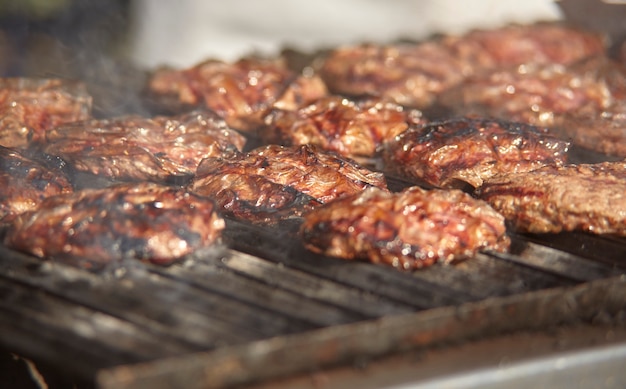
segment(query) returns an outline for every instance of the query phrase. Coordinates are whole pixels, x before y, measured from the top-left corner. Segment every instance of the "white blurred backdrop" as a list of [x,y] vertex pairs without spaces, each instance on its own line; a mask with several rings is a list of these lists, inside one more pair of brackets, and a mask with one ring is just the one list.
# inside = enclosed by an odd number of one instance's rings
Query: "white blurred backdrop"
[[366,41],[383,43],[399,39],[421,39],[438,32],[460,33],[474,27],[489,28],[513,22],[524,23],[542,20],[554,20],[562,18],[558,7],[552,0],[465,0],[395,0],[390,1],[370,0],[230,0],[226,1],[182,0],[135,0],[132,4],[133,31],[130,46],[131,59],[136,65],[149,68],[161,65],[188,67],[208,58],[218,58],[230,61],[252,53],[272,55],[287,47],[307,52],[342,44],[352,44]]

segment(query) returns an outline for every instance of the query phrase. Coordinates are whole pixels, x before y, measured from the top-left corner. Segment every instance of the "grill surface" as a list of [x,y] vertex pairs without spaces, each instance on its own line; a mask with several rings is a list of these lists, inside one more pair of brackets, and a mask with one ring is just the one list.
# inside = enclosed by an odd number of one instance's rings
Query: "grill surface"
[[[257,341],[309,342],[307,347],[328,348],[324,330],[338,330],[331,338],[346,350],[327,350],[325,358],[314,352],[300,364],[287,357],[282,369],[273,368],[274,374],[293,373],[303,368],[345,361],[353,354],[372,355],[397,351],[410,345],[403,337],[428,339],[417,343],[427,344],[472,336],[484,336],[500,329],[538,328],[573,320],[589,320],[604,311],[612,315],[626,306],[626,299],[616,292],[625,283],[620,275],[626,272],[626,243],[621,239],[600,237],[583,234],[564,234],[552,236],[514,236],[510,254],[482,253],[467,261],[454,265],[438,265],[416,272],[401,272],[385,266],[327,258],[306,251],[297,240],[294,226],[287,225],[277,229],[263,228],[228,220],[223,246],[197,255],[185,262],[166,268],[129,262],[100,273],[92,273],[58,263],[46,262],[0,247],[0,342],[6,349],[52,365],[86,382],[92,382],[100,370],[118,366],[182,358],[200,352],[221,352],[234,348],[240,357]],[[455,324],[446,331],[430,333],[433,314],[444,328],[460,318],[458,309],[465,309],[468,316],[460,320],[478,321],[471,325]],[[574,307],[565,311],[553,308],[569,298],[578,301]],[[245,381],[259,379],[268,374],[266,366],[255,376],[244,375]],[[526,312],[523,321],[510,316],[511,305],[516,312]],[[298,350],[270,343],[281,353]],[[223,377],[214,381],[217,386],[229,384],[229,379]],[[200,358],[203,369],[215,362]],[[113,387],[120,387],[119,377],[114,374]],[[358,342],[378,345],[371,350]],[[357,334],[350,340],[342,339],[349,333]],[[485,315],[485,310],[496,312]]]

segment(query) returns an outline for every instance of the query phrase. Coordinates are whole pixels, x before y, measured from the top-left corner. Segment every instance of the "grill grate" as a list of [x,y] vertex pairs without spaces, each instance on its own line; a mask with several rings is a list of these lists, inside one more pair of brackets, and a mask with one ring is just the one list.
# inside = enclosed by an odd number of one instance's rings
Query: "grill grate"
[[513,235],[513,248],[510,254],[482,253],[468,261],[453,265],[437,265],[414,273],[402,272],[384,266],[326,258],[305,250],[295,235],[293,226],[269,229],[229,220],[224,235],[224,247],[202,253],[184,263],[167,268],[130,262],[98,274],[49,261],[43,261],[0,247],[0,342],[5,348],[29,357],[54,364],[59,353],[64,356],[58,369],[86,380],[93,380],[97,372],[112,366],[154,361],[196,353],[250,344],[260,340],[313,333],[318,330],[393,317],[401,317],[444,307],[458,307],[499,297],[523,296],[529,293],[573,287],[597,280],[612,279],[625,272],[625,263],[618,258],[626,249],[624,241],[581,234],[563,234],[553,237]]

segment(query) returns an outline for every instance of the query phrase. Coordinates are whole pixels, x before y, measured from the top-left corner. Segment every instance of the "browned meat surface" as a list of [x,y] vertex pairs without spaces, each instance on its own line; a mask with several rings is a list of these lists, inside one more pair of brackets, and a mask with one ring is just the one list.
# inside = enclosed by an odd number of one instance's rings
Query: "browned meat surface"
[[582,147],[601,152],[626,156],[626,129],[623,118],[626,114],[626,68],[602,56],[598,56],[569,66],[557,65],[532,65],[507,69],[469,78],[463,83],[444,92],[441,96],[440,103],[456,114],[488,116],[551,127],[551,132]]
[[413,127],[386,143],[383,154],[386,169],[407,178],[420,180],[436,187],[453,187],[467,183],[475,187],[479,187],[486,178],[502,173],[509,173],[533,170],[545,165],[559,165],[565,163],[569,144],[547,134],[546,130],[526,124],[474,118],[456,118],[443,121],[432,122],[422,126]]
[[91,114],[92,100],[83,83],[57,79],[4,78],[0,78],[0,145],[7,147],[27,147],[30,143],[42,140],[45,136],[46,131],[60,124],[89,118]]
[[459,38],[466,44],[472,43],[489,54],[494,64],[498,67],[535,63],[548,63],[569,64],[585,58],[603,54],[607,48],[606,37],[594,32],[558,23],[537,23],[526,25],[514,25],[493,29],[485,29],[472,31]]
[[390,98],[403,105],[426,108],[435,102],[440,93],[472,75],[488,72],[494,69],[530,63],[555,63],[566,64],[591,56],[603,53],[605,49],[604,41],[599,35],[558,24],[541,23],[532,25],[512,26],[489,30],[473,31],[461,36],[448,36],[438,39],[414,44],[364,45],[338,48],[330,52],[320,65],[320,73],[331,91],[342,94],[380,96]]
[[263,116],[274,106],[291,109],[326,94],[326,86],[317,76],[305,76],[296,74],[288,69],[283,61],[246,58],[233,63],[228,63],[216,60],[209,60],[188,69],[178,69],[164,68],[156,70],[149,78],[147,87],[149,96],[162,108],[176,112],[193,107],[206,107],[218,113],[232,126],[241,130],[253,130],[262,123]]
[[48,168],[40,163],[32,160],[23,155],[18,151],[0,146],[0,223],[7,223],[18,214],[35,209],[43,200],[51,196],[66,193],[71,193],[73,189],[68,179],[62,172]]
[[368,187],[374,186],[386,189],[386,183],[382,174],[370,171],[350,160],[331,152],[323,151],[309,145],[286,147],[271,144],[231,158],[208,158],[201,163],[191,187],[194,193],[212,198],[231,216],[259,223],[272,223],[284,219],[301,216],[302,212],[321,204],[329,202],[346,195],[357,193]]
[[530,172],[508,174],[491,178],[477,192],[478,196],[488,202],[506,218],[519,232],[546,233],[557,233],[563,231],[580,230],[598,234],[611,234],[626,235],[626,162],[604,162],[597,164],[568,165],[561,167],[546,167]]
[[374,263],[382,263],[406,270],[416,269],[431,265],[436,262],[450,262],[469,258],[480,250],[491,250],[504,251],[508,249],[510,241],[506,234],[504,218],[492,209],[488,204],[458,190],[425,190],[418,187],[411,187],[401,192],[392,193],[373,188],[319,207],[306,214],[300,232],[306,247],[312,251],[346,259],[367,259]]
[[213,202],[183,190],[152,183],[123,184],[123,185],[101,189],[84,189],[70,194],[51,197],[42,202],[36,210],[19,215],[3,241],[7,247],[43,258],[49,258],[67,261],[85,267],[100,267],[127,259],[137,259],[159,264],[169,264],[197,250],[211,246],[219,239],[225,222],[218,216]]
[[48,154],[59,156],[69,163],[75,170],[118,180],[138,180],[165,181],[173,177],[193,175],[202,159],[242,150],[246,140],[242,135],[229,128],[223,119],[213,112],[194,111],[176,116],[159,116],[148,118],[133,115],[109,119],[84,121],[61,126],[48,132],[45,150]]
[[297,145],[312,144],[327,150],[331,150],[348,157],[372,157],[376,156],[384,140],[391,139],[408,128],[410,124],[426,123],[421,111],[414,109],[407,109],[393,102],[376,98],[361,100],[354,100],[337,96],[327,96],[295,110],[285,110],[275,109],[265,119],[265,123],[260,132],[260,136],[265,142],[286,145]]
[[322,77],[332,92],[354,96],[379,96],[390,99],[401,105],[422,108],[430,106],[442,91],[460,82],[468,75],[473,73],[482,59],[481,55],[466,51],[457,52],[440,41],[431,41],[415,44],[403,44],[383,45],[367,44],[351,47],[341,47],[334,50],[325,58],[319,70]]

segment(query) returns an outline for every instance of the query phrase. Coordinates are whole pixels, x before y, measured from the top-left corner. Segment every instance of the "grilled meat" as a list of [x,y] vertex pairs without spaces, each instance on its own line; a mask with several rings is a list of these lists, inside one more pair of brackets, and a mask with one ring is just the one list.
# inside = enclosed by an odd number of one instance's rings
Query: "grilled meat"
[[490,56],[495,67],[503,67],[534,63],[545,63],[570,64],[586,58],[604,54],[607,48],[607,43],[605,37],[598,33],[559,23],[537,23],[525,25],[511,25],[494,29],[485,29],[472,31],[456,39],[469,48],[473,45],[475,50],[479,48],[485,51]]
[[427,121],[423,117],[422,112],[416,109],[406,109],[393,102],[375,98],[360,100],[353,100],[337,96],[327,96],[295,110],[274,109],[265,119],[265,123],[260,132],[260,136],[265,142],[287,145],[294,145],[313,144],[327,150],[331,150],[345,156],[354,158],[363,157],[373,157],[377,155],[383,140],[392,138],[407,129],[410,124],[417,124]]
[[624,202],[626,190],[626,162],[604,162],[596,164],[567,165],[560,167],[548,166],[529,172],[512,173],[491,178],[476,192],[478,196],[489,203],[497,210],[520,232],[545,233],[580,230],[598,234],[615,234],[626,236],[626,203]]
[[327,94],[326,87],[318,76],[298,75],[288,69],[283,61],[245,58],[233,63],[228,63],[216,60],[208,60],[188,69],[161,68],[151,74],[148,81],[147,92],[150,98],[160,107],[169,111],[178,112],[194,107],[206,107],[216,112],[235,128],[246,131],[253,130],[262,123],[262,118],[272,107],[277,106],[284,109],[293,109],[300,105]]
[[194,111],[176,116],[159,116],[148,118],[133,115],[110,119],[94,120],[74,123],[58,127],[48,132],[45,150],[48,154],[59,156],[69,163],[75,170],[118,180],[134,180],[165,181],[173,177],[190,176],[194,174],[201,160],[207,157],[216,157],[233,151],[240,151],[245,144],[245,137],[228,127],[223,119],[213,112]]
[[21,213],[35,209],[44,199],[58,194],[71,193],[73,188],[65,174],[60,171],[49,168],[25,156],[19,151],[0,146],[0,223],[7,223],[17,215]]
[[474,118],[456,118],[443,121],[432,122],[422,126],[413,127],[386,143],[383,153],[386,169],[409,179],[416,179],[437,187],[455,187],[467,183],[474,187],[480,186],[485,179],[500,173],[509,173],[533,170],[545,165],[559,165],[565,163],[569,144],[547,134],[546,130],[526,124]]
[[605,49],[604,41],[599,35],[557,24],[540,23],[532,25],[512,26],[489,30],[473,31],[461,36],[446,36],[439,39],[412,44],[404,43],[385,45],[368,44],[350,47],[337,48],[328,54],[320,66],[320,74],[332,92],[353,95],[385,96],[403,105],[426,108],[432,105],[440,93],[472,75],[489,72],[495,69],[530,63],[556,63],[565,64],[603,53]]
[[4,240],[7,247],[43,258],[52,258],[78,264],[84,267],[98,268],[125,259],[139,259],[162,265],[169,264],[197,250],[214,244],[221,235],[225,222],[218,216],[213,202],[183,190],[153,183],[121,184],[120,185],[101,189],[85,189],[69,194],[50,197],[43,201],[36,210],[24,213],[16,217]]
[[41,141],[45,136],[46,131],[60,124],[89,118],[91,114],[92,100],[83,83],[58,79],[2,78],[0,78],[0,145],[7,147],[15,147],[24,148],[33,142]]
[[482,59],[481,55],[476,56],[471,52],[457,52],[440,41],[428,41],[415,44],[408,43],[388,45],[365,44],[352,47],[340,47],[330,52],[320,67],[319,72],[331,92],[353,96],[378,96],[389,99],[405,106],[426,108],[433,104],[438,94],[463,80],[465,76],[474,72]]
[[458,115],[476,115],[493,117],[550,127],[552,133],[566,139],[571,139],[574,144],[596,151],[626,156],[626,146],[622,145],[626,139],[626,127],[618,122],[620,117],[626,116],[626,68],[603,56],[598,56],[569,66],[557,65],[532,65],[502,70],[480,76],[471,77],[461,84],[446,91],[440,97],[440,103],[450,111]]
[[508,249],[510,241],[506,234],[504,218],[496,212],[486,203],[458,190],[425,190],[418,187],[411,187],[401,192],[393,193],[372,188],[319,207],[306,214],[300,232],[305,245],[309,250],[331,256],[347,259],[368,259],[374,263],[382,263],[406,270],[422,268],[439,261],[444,262],[458,261],[472,256],[480,250],[491,250],[504,251]]
[[332,201],[340,197],[359,192],[368,187],[373,186],[386,189],[386,183],[382,174],[373,172],[361,167],[353,161],[331,152],[323,151],[309,145],[286,147],[275,145],[268,145],[231,158],[207,158],[199,165],[196,177],[191,185],[191,190],[195,193],[213,198],[224,210],[230,216],[258,223],[270,224],[281,220],[300,216],[302,212],[324,203]]

